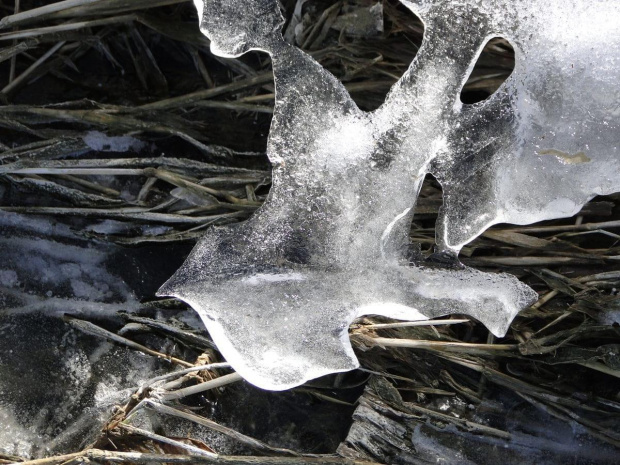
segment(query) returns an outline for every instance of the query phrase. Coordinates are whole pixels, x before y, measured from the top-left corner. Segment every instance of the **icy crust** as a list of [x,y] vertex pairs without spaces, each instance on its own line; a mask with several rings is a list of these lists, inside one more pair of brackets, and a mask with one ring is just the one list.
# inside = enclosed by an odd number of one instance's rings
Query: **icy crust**
[[[304,52],[285,42],[280,33],[282,21],[277,0],[197,0],[202,32],[211,39],[212,52],[225,57],[237,57],[250,50],[263,50],[272,56],[276,93],[274,114],[267,153],[274,166],[272,191],[266,203],[247,223],[210,230],[178,272],[162,288],[158,294],[182,298],[197,310],[226,358],[240,374],[257,386],[274,390],[290,388],[320,375],[352,369],[358,365],[345,332],[352,319],[370,313],[402,319],[421,319],[456,313],[471,315],[485,324],[495,335],[502,336],[518,311],[532,303],[537,294],[514,278],[469,270],[432,270],[408,265],[405,255],[412,212],[425,174],[433,173],[444,186],[445,202],[440,215],[437,240],[439,251],[456,252],[491,225],[502,221],[524,223],[574,214],[591,196],[620,190],[618,171],[619,104],[618,75],[620,3],[616,1],[565,1],[532,0],[402,1],[425,22],[425,38],[416,58],[378,111],[366,114],[357,107],[341,83]],[[487,41],[496,35],[509,39],[516,50],[517,66],[509,80],[488,100],[476,105],[462,105],[460,92]]]
[[[217,346],[239,374],[251,383],[264,389],[277,390],[289,389],[312,379],[332,373],[346,371],[359,367],[348,338],[348,328],[355,318],[369,314],[382,315],[400,319],[421,320],[456,313],[463,313],[479,318],[495,335],[502,336],[520,309],[532,302],[533,291],[510,275],[485,273],[474,270],[453,271],[395,266],[386,266],[370,270],[324,271],[297,267],[262,270],[248,267],[236,274],[209,277],[205,280],[188,279],[185,283],[173,280],[162,289],[162,294],[173,294],[190,304],[199,314]],[[194,254],[201,262],[208,246],[204,241]]]
[[116,405],[125,401],[140,382],[161,373],[167,368],[155,360],[129,349],[115,346],[104,340],[83,334],[71,328],[59,317],[68,313],[77,317],[89,316],[101,321],[115,321],[116,312],[137,310],[139,303],[131,286],[123,281],[123,277],[142,270],[136,267],[132,269],[118,257],[128,252],[112,245],[95,243],[84,238],[67,225],[40,218],[2,212],[0,216],[0,366],[0,454],[36,457],[67,453],[85,447],[95,439]]

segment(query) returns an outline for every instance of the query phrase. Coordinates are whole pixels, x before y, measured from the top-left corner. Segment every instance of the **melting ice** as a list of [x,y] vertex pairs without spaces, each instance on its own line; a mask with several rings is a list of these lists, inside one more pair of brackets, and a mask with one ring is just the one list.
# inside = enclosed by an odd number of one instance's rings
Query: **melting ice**
[[[432,269],[408,264],[405,254],[413,208],[425,175],[431,172],[444,187],[444,205],[439,215],[437,251],[453,255],[494,223],[507,222],[520,224],[573,215],[593,196],[620,191],[619,163],[620,69],[620,3],[614,0],[550,2],[546,0],[401,1],[425,22],[425,39],[413,63],[389,94],[383,106],[373,113],[362,112],[340,82],[307,54],[284,41],[280,32],[283,22],[276,0],[197,0],[202,32],[210,38],[213,52],[224,57],[236,57],[255,49],[272,55],[277,101],[267,151],[273,166],[273,187],[266,203],[247,223],[210,229],[181,268],[160,290],[160,295],[175,296],[188,302],[200,315],[222,353],[240,374],[259,387],[276,390],[289,388],[325,374],[353,369],[358,365],[347,336],[347,328],[356,316],[378,314],[400,319],[421,319],[456,313],[474,316],[498,336],[504,335],[516,313],[534,301],[536,293],[512,276],[464,269]],[[516,52],[516,67],[510,78],[490,99],[472,106],[460,103],[461,90],[488,39],[499,36],[509,40]]]

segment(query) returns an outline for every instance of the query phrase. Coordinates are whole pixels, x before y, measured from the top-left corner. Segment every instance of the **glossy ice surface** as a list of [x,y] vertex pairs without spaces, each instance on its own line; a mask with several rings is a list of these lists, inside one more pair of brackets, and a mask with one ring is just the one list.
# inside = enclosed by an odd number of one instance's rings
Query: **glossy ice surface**
[[[438,225],[437,250],[454,253],[493,224],[504,222],[523,224],[575,214],[592,196],[620,190],[619,162],[620,70],[620,2],[613,0],[514,0],[402,1],[425,22],[424,44],[407,72],[393,88],[382,107],[368,114],[357,107],[341,83],[308,55],[283,40],[280,30],[282,19],[275,0],[196,0],[203,32],[210,38],[213,53],[232,58],[251,50],[263,50],[272,56],[277,100],[267,151],[273,166],[273,187],[266,203],[247,223],[211,229],[195,248],[183,266],[158,292],[163,296],[175,296],[189,303],[199,314],[225,357],[242,376],[259,387],[276,390],[288,389],[321,375],[353,369],[359,365],[348,340],[347,327],[357,316],[375,314],[401,319],[426,319],[454,313],[474,316],[498,336],[504,335],[516,313],[536,300],[536,293],[512,276],[466,269],[434,269],[411,265],[406,258],[409,226],[422,179],[430,172],[442,183],[445,198]],[[462,105],[459,94],[487,40],[499,36],[508,39],[516,51],[516,68],[506,83],[490,98],[476,105]]]

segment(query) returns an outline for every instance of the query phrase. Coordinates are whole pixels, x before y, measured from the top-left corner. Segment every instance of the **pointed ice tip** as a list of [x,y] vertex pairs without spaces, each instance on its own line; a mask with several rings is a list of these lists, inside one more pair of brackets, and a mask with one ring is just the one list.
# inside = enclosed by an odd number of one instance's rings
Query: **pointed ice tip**
[[178,287],[175,281],[175,277],[173,276],[160,287],[155,294],[158,297],[178,297]]
[[[484,321],[481,321],[493,335],[499,338],[505,337],[514,319],[522,311],[528,308],[538,300],[538,294],[530,287],[523,283],[519,282],[520,296],[516,300],[513,310],[509,313],[504,314],[503,318]],[[494,317],[497,318],[498,314]]]
[[[239,359],[237,351],[224,350],[222,354],[235,370],[249,383],[261,389],[273,391],[285,391],[301,386],[310,381],[328,375],[336,373],[344,373],[359,368],[359,361],[352,352],[342,345],[339,351],[326,358],[322,357],[320,351],[314,350],[303,353],[300,359],[298,353],[289,353],[278,362],[266,365],[260,362],[246,363],[246,357]],[[267,355],[264,350],[256,347],[256,354]],[[222,347],[218,346],[220,350],[227,345],[223,343]]]
[[493,328],[486,327],[496,338],[501,338],[505,337],[510,327],[511,321],[501,324],[499,324]]
[[515,307],[513,312],[509,313],[504,313],[500,318],[500,314],[496,314],[492,320],[486,318],[486,321],[480,320],[489,331],[497,338],[501,338],[505,337],[510,328],[512,322],[516,316],[523,308]]
[[244,380],[260,389],[271,391],[286,391],[301,386],[310,381],[329,375],[337,373],[345,373],[359,368],[359,361],[348,358],[343,363],[318,369],[309,370],[302,373],[300,372],[293,374],[286,372],[274,373],[272,372],[266,373],[239,367],[236,368],[231,364],[244,379]]
[[155,294],[156,297],[164,298],[165,297],[174,297],[163,285]]

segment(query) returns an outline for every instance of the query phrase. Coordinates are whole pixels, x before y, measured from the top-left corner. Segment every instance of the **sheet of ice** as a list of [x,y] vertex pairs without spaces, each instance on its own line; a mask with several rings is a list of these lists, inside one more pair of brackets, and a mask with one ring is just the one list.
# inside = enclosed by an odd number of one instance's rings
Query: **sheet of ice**
[[[536,294],[513,277],[465,269],[442,270],[411,266],[405,258],[412,211],[424,176],[431,171],[443,184],[446,192],[438,240],[439,250],[456,251],[490,225],[503,220],[524,223],[573,214],[592,195],[618,190],[617,130],[618,98],[617,79],[619,2],[572,0],[561,3],[537,0],[402,1],[426,23],[425,40],[414,62],[376,113],[361,112],[339,81],[305,53],[284,41],[280,32],[283,22],[276,0],[196,0],[203,32],[211,39],[212,52],[224,57],[237,57],[250,50],[263,50],[272,56],[276,90],[276,102],[267,153],[274,166],[272,190],[264,206],[246,223],[212,229],[200,242],[180,270],[160,289],[160,295],[180,297],[196,309],[225,357],[242,376],[257,386],[273,390],[290,388],[320,375],[348,370],[358,366],[346,334],[350,321],[363,314],[379,314],[401,319],[421,319],[456,313],[473,315],[495,334],[502,337],[517,312],[535,300]],[[497,35],[510,39],[517,50],[517,67],[508,82],[489,100],[469,107],[460,103],[460,92],[486,42]]]
[[114,407],[126,401],[137,386],[146,379],[161,373],[161,363],[125,348],[74,331],[59,318],[47,316],[44,312],[30,313],[0,313],[0,453],[29,457],[39,457],[70,452],[85,447],[97,437],[101,428],[110,417]]
[[140,272],[139,264],[132,268],[126,262],[120,266],[125,275],[113,269],[118,261],[119,247],[86,239],[70,227],[61,223],[4,212],[0,216],[0,375],[0,453],[30,457],[67,453],[87,446],[96,436],[116,405],[125,401],[140,382],[162,372],[162,364],[142,354],[78,332],[62,320],[63,313],[94,316],[98,322],[107,321],[120,310],[134,311],[140,304],[132,288],[124,279],[133,272]]
[[0,313],[26,313],[43,310],[49,315],[61,316],[65,313],[85,314],[137,309],[139,303],[132,290],[117,274],[110,272],[109,263],[115,251],[101,244],[94,244],[77,235],[68,226],[38,218],[28,218],[18,214],[2,213],[0,217],[0,256],[2,260],[0,267]]

